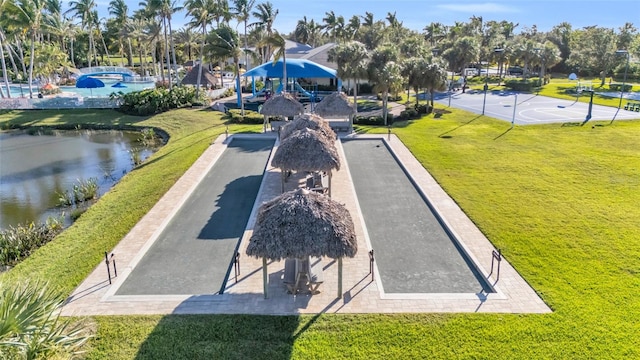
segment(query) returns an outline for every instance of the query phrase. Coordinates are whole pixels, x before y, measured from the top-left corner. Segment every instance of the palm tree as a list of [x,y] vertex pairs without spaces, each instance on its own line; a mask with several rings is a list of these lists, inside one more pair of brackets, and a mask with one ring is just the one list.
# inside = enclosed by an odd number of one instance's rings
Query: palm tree
[[[255,4],[255,0],[233,0],[234,5],[233,10],[236,15],[237,19],[243,23],[244,27],[244,45],[245,51],[248,47],[248,42],[247,33],[248,21],[252,10]],[[248,54],[245,53],[245,67],[248,67]]]
[[[6,88],[8,98],[11,98],[9,83],[9,76],[7,70],[4,52],[3,45],[4,33],[2,30],[2,24],[0,21],[0,63],[2,71],[3,77],[3,81]],[[9,4],[10,4],[9,0],[0,0],[0,11],[4,14],[8,14],[10,10],[9,9]],[[2,91],[2,89],[0,86],[0,97],[4,98],[5,97]]]
[[64,299],[62,294],[51,291],[45,283],[31,282],[16,286],[0,284],[0,312],[3,316],[0,326],[0,353],[7,355],[11,358],[39,359],[43,358],[74,358],[81,353],[81,348],[90,338],[84,324],[80,323],[73,325],[71,319],[62,320],[58,315]]
[[200,27],[202,31],[200,53],[199,58],[199,62],[201,70],[197,75],[196,90],[196,98],[198,98],[201,84],[202,70],[203,65],[204,49],[207,31],[207,25],[212,21],[214,14],[215,4],[214,0],[187,0],[185,4],[187,10],[187,14],[191,16],[192,20],[187,24],[192,28]]
[[425,88],[429,91],[430,95],[430,100],[431,110],[434,106],[434,100],[435,90],[440,91],[445,90],[446,86],[447,76],[446,70],[437,63],[431,63],[422,71],[421,86]]
[[[183,8],[177,5],[177,0],[172,1],[170,0],[150,0],[147,4],[150,11],[158,16],[162,22],[165,42],[165,52],[167,64],[169,90],[172,88],[171,71],[172,70],[170,54],[170,48],[173,56],[173,62],[176,66],[175,49],[171,24],[172,15]],[[171,48],[169,45],[169,40],[171,43]],[[166,34],[168,30],[169,34]]]
[[33,79],[33,68],[35,56],[35,45],[36,39],[40,32],[40,28],[42,24],[44,11],[46,3],[42,0],[19,0],[16,4],[20,11],[18,14],[17,22],[23,25],[30,37],[30,50],[28,75],[29,95],[32,99],[33,93],[32,85]]
[[309,43],[310,33],[310,23],[305,15],[302,20],[298,20],[296,27],[294,31],[294,35],[295,41],[300,43],[307,44]]
[[401,67],[395,62],[399,59],[398,49],[391,44],[385,44],[375,49],[371,54],[371,59],[368,68],[368,77],[375,85],[376,91],[382,93],[384,125],[387,126],[388,108],[387,110],[388,96],[389,92],[397,89],[402,86],[402,82]]
[[286,68],[286,40],[278,31],[274,31],[274,33],[269,37],[265,39],[267,44],[274,49],[274,58],[273,63],[275,64],[281,57],[283,60],[283,76],[282,83],[284,84],[283,88],[283,92],[286,92],[288,83]]
[[87,31],[89,35],[89,48],[87,60],[88,60],[88,67],[91,68],[92,64],[91,58],[93,54],[95,61],[95,48],[93,26],[96,22],[95,13],[96,4],[94,0],[71,0],[69,3],[69,9],[65,13],[65,15],[71,14],[81,19],[81,25],[82,29]]
[[[256,6],[257,11],[252,12],[252,15],[258,20],[249,26],[261,29],[266,32],[266,38],[270,38],[273,34],[273,24],[277,15],[279,14],[279,10],[273,8],[273,4],[268,1],[265,3],[261,3]],[[266,46],[265,56],[262,58],[266,61],[271,55],[271,50],[270,46]]]
[[111,0],[109,4],[109,14],[115,17],[115,22],[119,29],[121,29],[120,33],[120,37],[118,39],[120,57],[124,57],[124,44],[123,39],[126,38],[128,42],[129,47],[128,56],[128,65],[132,67],[132,59],[130,38],[127,35],[126,31],[121,31],[126,29],[129,20],[128,15],[128,7],[124,0]]
[[328,60],[337,64],[337,74],[339,78],[349,80],[354,79],[354,90],[353,94],[354,98],[354,104],[357,104],[357,81],[366,76],[367,65],[369,54],[364,44],[356,41],[351,41],[351,42],[340,44],[328,51]]
[[[233,58],[235,69],[236,83],[237,91],[241,91],[239,78],[240,74],[240,69],[239,65],[240,59],[244,51],[237,32],[227,25],[223,24],[211,32],[207,38],[207,44],[205,49],[206,53],[214,58],[221,59]],[[244,102],[240,94],[241,111],[241,115],[244,116]]]

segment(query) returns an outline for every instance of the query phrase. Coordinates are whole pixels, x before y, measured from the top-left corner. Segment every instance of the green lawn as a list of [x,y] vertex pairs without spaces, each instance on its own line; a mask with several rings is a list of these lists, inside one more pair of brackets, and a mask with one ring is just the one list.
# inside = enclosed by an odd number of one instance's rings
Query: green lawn
[[[481,314],[446,314],[253,316],[193,315],[96,317],[97,333],[86,356],[91,359],[192,359],[196,358],[253,359],[395,359],[418,358],[441,359],[464,358],[493,359],[627,359],[640,357],[640,300],[640,225],[640,121],[594,122],[590,127],[551,125],[510,127],[509,123],[454,109],[437,120],[430,115],[420,120],[395,124],[393,130],[486,235],[555,312],[543,315]],[[132,172],[66,232],[0,280],[12,281],[45,274],[58,287],[70,292],[100,260],[103,251],[111,248],[180,176],[223,128],[219,115],[206,111],[180,110],[141,120],[105,111],[87,118],[108,123],[131,123],[160,126],[172,135],[171,141],[144,166]],[[43,112],[0,114],[0,124],[81,122],[68,113]],[[362,133],[386,133],[386,128],[357,127]],[[230,131],[259,130],[260,126],[230,127]]]

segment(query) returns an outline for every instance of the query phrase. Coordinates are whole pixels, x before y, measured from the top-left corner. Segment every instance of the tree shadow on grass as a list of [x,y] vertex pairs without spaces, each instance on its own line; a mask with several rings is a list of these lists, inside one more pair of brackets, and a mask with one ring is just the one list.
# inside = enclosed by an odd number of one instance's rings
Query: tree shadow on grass
[[313,320],[308,322],[302,330],[298,330],[301,324],[300,316],[223,315],[222,315],[168,315],[161,318],[157,324],[138,349],[135,359],[284,359],[291,358],[294,342],[299,333],[308,327]]
[[450,138],[452,137],[451,133],[458,129],[462,127],[470,124],[478,119],[484,115],[479,115],[466,122],[461,124],[458,126],[439,135],[440,138]]

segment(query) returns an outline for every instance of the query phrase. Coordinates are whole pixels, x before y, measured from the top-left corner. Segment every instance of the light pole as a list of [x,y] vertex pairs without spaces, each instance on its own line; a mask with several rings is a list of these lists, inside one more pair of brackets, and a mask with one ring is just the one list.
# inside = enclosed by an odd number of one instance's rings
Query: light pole
[[626,79],[628,70],[629,62],[629,54],[627,50],[624,50],[620,49],[622,50],[617,50],[616,53],[617,55],[624,54],[626,55],[626,62],[624,75],[623,79],[623,83],[622,87],[620,91],[620,97],[618,109],[619,110],[621,106],[624,91],[626,83]]
[[[489,69],[490,59],[488,59],[487,64],[487,71],[485,75],[484,93],[483,102],[482,115],[484,115],[485,114],[486,100],[488,88],[488,81]],[[495,48],[493,53],[500,53],[504,52],[504,49]]]

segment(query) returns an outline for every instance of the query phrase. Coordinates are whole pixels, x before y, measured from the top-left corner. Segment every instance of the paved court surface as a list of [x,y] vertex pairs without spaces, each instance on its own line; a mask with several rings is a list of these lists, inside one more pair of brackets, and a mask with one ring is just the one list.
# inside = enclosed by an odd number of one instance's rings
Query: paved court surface
[[[487,91],[485,107],[485,115],[510,122],[514,121],[518,125],[526,125],[550,123],[582,122],[586,119],[589,104],[570,100],[559,99],[527,93],[518,93],[511,91]],[[451,106],[479,114],[482,114],[484,98],[484,92],[471,90],[464,93],[459,91],[451,95]],[[616,120],[625,120],[640,119],[640,113],[599,105],[593,105],[591,121],[603,120],[607,121]],[[449,94],[438,94],[436,101],[442,104],[449,105]]]
[[[482,274],[495,289],[496,293],[432,294],[384,293],[379,276],[372,278],[368,253],[372,246],[361,214],[349,168],[340,142],[335,142],[343,165],[332,177],[332,198],[345,205],[353,218],[358,246],[356,257],[344,259],[342,290],[339,295],[337,261],[323,257],[324,281],[318,294],[289,295],[282,281],[284,261],[268,263],[267,284],[268,298],[264,296],[262,260],[245,256],[247,244],[252,234],[258,206],[280,194],[280,170],[267,165],[256,201],[240,243],[240,274],[236,280],[232,273],[223,294],[120,295],[115,292],[131,273],[138,261],[148,250],[181,205],[189,199],[189,195],[225,151],[229,142],[222,134],[203,154],[150,211],[113,250],[118,262],[118,276],[111,285],[107,282],[105,264],[101,262],[67,300],[61,313],[66,316],[132,314],[269,314],[275,315],[309,313],[383,313],[422,312],[478,312],[547,313],[551,311],[506,259],[502,261],[499,281],[490,271],[494,247],[397,138],[392,135],[388,144],[416,185],[426,196]],[[286,192],[304,184],[304,174],[294,174],[285,185]],[[235,138],[274,139],[274,134],[234,135]],[[379,275],[378,264],[374,262],[374,273]],[[380,139],[380,136],[358,136],[370,139]]]
[[369,238],[375,254],[382,285],[385,293],[468,293],[472,294],[492,291],[486,282],[468,262],[415,187],[385,145],[382,139],[342,141],[344,150]]
[[257,140],[237,139],[230,143],[224,152],[207,173],[139,262],[117,291],[116,295],[165,295],[188,294],[214,294],[222,289],[240,238],[242,237],[259,189],[266,163],[274,143],[272,139]]

